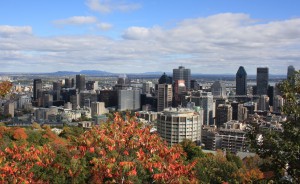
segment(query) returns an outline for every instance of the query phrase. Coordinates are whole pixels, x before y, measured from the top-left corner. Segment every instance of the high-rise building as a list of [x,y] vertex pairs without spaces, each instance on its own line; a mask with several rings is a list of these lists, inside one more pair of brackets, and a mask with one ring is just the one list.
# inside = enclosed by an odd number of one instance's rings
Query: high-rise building
[[295,69],[294,66],[290,65],[289,67],[288,65],[287,74],[287,79],[292,79],[293,78],[295,73]]
[[80,75],[76,75],[76,89],[78,89],[80,91],[84,91],[86,86],[85,81],[85,75],[79,74]]
[[159,78],[159,84],[172,84],[172,77],[167,76],[166,73],[162,73],[164,74]]
[[181,66],[180,65],[178,69],[173,69],[173,81],[179,80],[183,80],[185,81],[185,85],[188,91],[191,87],[190,83],[191,79],[191,70],[189,69],[185,69],[185,67]]
[[42,90],[42,80],[40,79],[34,79],[33,84],[33,100],[35,101],[39,98],[38,94],[40,93],[38,92]]
[[120,111],[133,110],[135,111],[140,109],[140,90],[130,90],[124,89],[122,90],[118,90],[118,110]]
[[188,139],[192,141],[197,143],[201,141],[201,136],[202,122],[203,118],[201,117],[202,111],[196,112],[195,111],[190,109],[176,108],[169,108],[171,109],[166,109],[161,113],[158,114],[157,119],[157,131],[160,136],[171,146],[179,143],[186,139]]
[[269,110],[269,97],[266,95],[261,95],[258,102],[258,107],[257,109],[262,111],[266,111]]
[[257,68],[257,76],[256,80],[257,84],[257,95],[267,95],[268,90],[269,76],[269,69],[266,67],[262,68]]
[[92,102],[91,105],[91,115],[92,117],[100,115],[107,113],[107,109],[106,111],[104,102]]
[[4,108],[4,115],[8,116],[9,115],[12,117],[14,117],[14,105],[15,107],[14,102],[7,101],[9,102],[5,103]]
[[248,109],[246,107],[245,108],[243,104],[239,104],[238,107],[238,119],[236,120],[241,121],[243,121],[247,119],[248,115]]
[[172,106],[172,97],[173,99],[172,90],[172,85],[170,84],[158,84],[157,101],[157,111],[159,112],[164,110],[164,109]]
[[98,90],[98,81],[88,81],[86,84],[86,88],[87,90],[91,90],[95,91]]
[[243,66],[240,66],[236,74],[236,95],[247,95],[247,74]]
[[74,110],[79,108],[80,106],[80,98],[79,94],[74,94],[70,96],[70,101],[72,105],[72,109]]
[[232,109],[231,105],[225,104],[219,104],[218,108],[217,106],[216,117],[216,123],[217,127],[219,127],[223,125],[225,123],[231,120],[232,120]]
[[204,113],[203,114],[203,124],[206,125],[213,125],[214,123],[213,116],[214,112],[213,97],[212,93],[210,92],[197,91],[192,93],[191,96],[188,97],[190,101],[195,103],[196,106],[201,106],[199,107],[203,108]]
[[226,93],[226,87],[224,83],[225,82],[220,81],[216,81],[212,84],[211,89],[212,95],[215,97],[220,97],[225,98],[227,96]]
[[284,100],[282,96],[278,95],[277,94],[274,98],[273,111],[275,113],[279,113],[281,112],[281,108],[282,108],[284,104]]
[[72,80],[69,78],[65,78],[65,83],[64,87],[67,88],[71,88],[72,86]]
[[147,94],[151,93],[151,92],[153,88],[153,83],[150,81],[146,81],[148,82],[143,83],[143,91],[141,91],[145,94]]

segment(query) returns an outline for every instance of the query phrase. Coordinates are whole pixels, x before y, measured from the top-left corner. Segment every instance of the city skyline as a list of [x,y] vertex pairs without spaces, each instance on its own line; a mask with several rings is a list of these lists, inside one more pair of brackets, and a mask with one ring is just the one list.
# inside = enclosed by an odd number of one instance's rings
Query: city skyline
[[94,69],[117,73],[167,72],[181,65],[191,69],[191,73],[212,74],[235,74],[239,66],[244,66],[248,74],[255,75],[257,67],[269,67],[269,74],[281,74],[286,75],[288,66],[293,65],[296,69],[300,69],[300,21],[298,9],[300,2],[295,0],[285,1],[281,0],[273,1],[246,0],[242,2],[237,0],[226,0],[215,2],[205,1],[158,1],[126,0],[122,1],[108,0],[76,0],[71,3],[66,1],[50,0],[39,2],[32,0],[25,1],[0,1],[0,56],[1,72],[44,72],[89,70]]

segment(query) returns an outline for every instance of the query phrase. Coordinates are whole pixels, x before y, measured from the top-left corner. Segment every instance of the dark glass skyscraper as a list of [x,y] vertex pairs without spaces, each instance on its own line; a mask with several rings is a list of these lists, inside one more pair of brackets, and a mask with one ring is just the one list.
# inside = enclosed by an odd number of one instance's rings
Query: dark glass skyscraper
[[257,95],[267,95],[268,89],[269,75],[269,71],[267,67],[262,67],[264,68],[257,68],[257,76],[256,80],[257,84]]
[[76,89],[78,89],[80,91],[84,91],[85,89],[86,84],[85,83],[85,75],[78,74],[80,75],[76,75]]
[[185,69],[185,67],[181,66],[180,65],[178,69],[173,69],[173,81],[179,80],[183,80],[185,81],[185,85],[188,90],[189,90],[191,85],[190,86],[191,76],[191,70],[189,69]]
[[295,69],[294,66],[290,65],[289,67],[288,65],[287,75],[287,79],[292,79],[292,77],[293,77],[295,73]]
[[40,79],[34,79],[33,84],[33,99],[34,101],[38,99],[38,95],[39,91],[43,90],[42,89],[42,80]]
[[236,95],[247,95],[247,74],[243,66],[240,66],[236,74]]

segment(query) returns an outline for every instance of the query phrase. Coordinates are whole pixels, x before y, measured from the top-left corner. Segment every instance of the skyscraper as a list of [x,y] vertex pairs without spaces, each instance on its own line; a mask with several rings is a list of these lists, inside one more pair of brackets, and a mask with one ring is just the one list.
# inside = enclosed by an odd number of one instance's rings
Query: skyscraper
[[85,75],[78,74],[80,75],[76,75],[76,89],[78,89],[80,91],[84,91],[85,89],[86,84],[85,83]]
[[257,95],[266,95],[268,91],[269,74],[269,71],[267,67],[263,67],[265,68],[257,68],[257,79],[256,77],[257,85]]
[[119,111],[134,110],[139,110],[140,108],[140,90],[134,90],[124,89],[120,89],[122,90],[118,90],[118,109]]
[[295,74],[295,70],[294,66],[290,65],[289,67],[288,65],[287,75],[287,79],[291,79],[294,75]]
[[236,74],[236,95],[247,95],[247,74],[243,66],[240,66]]
[[201,106],[199,107],[203,108],[204,113],[203,116],[203,124],[206,125],[213,125],[214,122],[213,121],[214,108],[213,105],[213,96],[211,92],[195,91],[197,92],[192,92],[191,96],[189,97],[191,102],[194,102],[196,106]]
[[223,125],[225,123],[231,120],[232,120],[232,109],[231,105],[225,104],[219,104],[218,108],[217,106],[216,117],[216,123],[217,127],[219,127]]
[[35,101],[39,98],[38,93],[38,92],[42,90],[42,80],[40,79],[34,79],[33,84],[33,100]]
[[191,76],[191,70],[189,69],[185,69],[185,67],[181,66],[180,65],[178,69],[173,69],[173,81],[179,80],[183,80],[185,81],[185,85],[187,89],[188,90],[189,90],[191,85],[190,86]]
[[164,109],[172,106],[172,85],[170,84],[158,84],[157,101],[157,111],[159,112],[164,110]]

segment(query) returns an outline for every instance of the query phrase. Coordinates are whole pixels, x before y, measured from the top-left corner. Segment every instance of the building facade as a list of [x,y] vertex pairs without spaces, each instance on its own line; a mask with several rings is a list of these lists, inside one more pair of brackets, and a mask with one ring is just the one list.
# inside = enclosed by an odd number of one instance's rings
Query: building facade
[[195,110],[180,108],[167,108],[162,112],[158,114],[157,119],[157,131],[160,136],[171,146],[179,143],[186,139],[199,143],[201,141],[201,137],[202,121],[203,118],[201,117],[202,111],[198,112],[193,111]]
[[236,74],[236,95],[247,95],[247,75],[246,71],[243,66],[240,66]]
[[268,91],[269,77],[269,69],[266,67],[262,67],[264,68],[257,68],[257,76],[256,80],[257,86],[257,95],[267,95]]
[[191,79],[191,70],[189,69],[185,69],[185,67],[181,66],[180,65],[178,69],[173,69],[173,81],[182,80],[186,81],[185,82],[185,85],[188,91],[191,87],[190,83]]
[[157,99],[157,111],[159,112],[164,110],[164,109],[172,106],[172,97],[173,99],[172,90],[172,85],[170,84],[158,84]]

